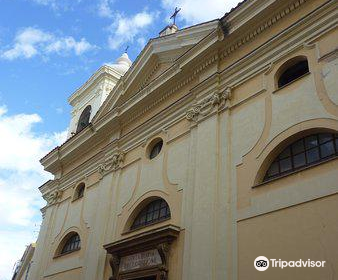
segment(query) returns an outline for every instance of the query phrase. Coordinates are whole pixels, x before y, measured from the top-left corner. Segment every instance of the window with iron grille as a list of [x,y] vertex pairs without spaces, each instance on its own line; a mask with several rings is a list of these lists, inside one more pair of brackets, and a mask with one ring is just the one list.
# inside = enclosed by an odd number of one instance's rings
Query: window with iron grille
[[172,216],[171,215],[169,207],[166,201],[162,199],[158,199],[151,202],[141,210],[142,211],[138,214],[131,227],[131,229],[135,229],[143,227],[152,224],[168,219]]
[[80,236],[76,233],[72,235],[71,235],[66,242],[63,247],[61,251],[61,254],[63,254],[78,250],[81,246]]
[[338,156],[338,134],[326,133],[321,133],[315,134],[299,139],[284,149],[277,157],[272,163],[266,173],[264,180],[265,181],[290,173],[308,166],[310,166],[334,157]]

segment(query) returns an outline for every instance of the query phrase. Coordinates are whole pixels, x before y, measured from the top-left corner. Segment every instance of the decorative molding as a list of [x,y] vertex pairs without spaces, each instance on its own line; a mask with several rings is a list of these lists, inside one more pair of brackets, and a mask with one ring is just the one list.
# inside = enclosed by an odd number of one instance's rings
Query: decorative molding
[[112,276],[109,277],[109,280],[117,280],[119,269],[120,261],[119,257],[115,254],[111,254],[109,258],[109,263],[111,267],[112,271]]
[[121,168],[125,158],[125,152],[121,151],[123,152],[118,152],[113,154],[113,155],[108,157],[101,165],[100,163],[98,170],[101,175],[103,175],[111,170],[114,171],[115,171]]
[[[141,111],[135,114],[124,122],[126,125],[134,121],[157,105],[166,99],[171,95],[177,91],[181,88],[189,83],[197,77],[194,75],[195,76],[191,76],[185,79],[179,83],[173,88],[164,94],[161,98],[157,99],[152,103],[146,107]],[[148,92],[150,92],[150,91],[148,88]]]
[[336,59],[338,56],[338,46],[337,48],[330,52],[323,55],[318,58],[318,61],[326,60],[330,61],[332,59]]
[[42,219],[44,219],[46,215],[46,211],[47,207],[46,206],[40,209],[40,210],[42,217]]
[[156,62],[155,66],[153,68],[148,75],[144,80],[144,81],[140,86],[138,90],[139,91],[146,87],[148,84],[150,80],[153,76],[158,68],[160,64],[159,62]]
[[217,30],[217,34],[218,38],[219,41],[223,41],[226,35],[227,36],[229,33],[229,29],[230,25],[229,23],[222,20],[219,23]]
[[74,118],[78,112],[80,110],[78,108],[74,107],[75,108],[71,111],[71,115],[73,119]]
[[[96,156],[86,162],[85,164],[81,165],[74,169],[69,173],[65,175],[57,181],[57,183],[60,187],[59,189],[63,191],[76,185],[75,182],[79,182],[86,176],[88,177],[97,172],[99,167],[102,162],[102,153],[97,153]],[[39,188],[42,194],[46,193],[48,189],[53,189],[53,185],[56,183],[54,179],[49,186],[44,186],[44,189]],[[96,183],[96,182],[93,183],[86,186],[89,187]]]
[[161,270],[167,272],[168,268],[169,253],[170,249],[170,245],[167,243],[162,243],[157,246],[157,249],[161,258],[162,263]]
[[168,278],[168,274],[169,266],[168,268],[169,257],[170,247],[169,243],[165,242],[167,243],[162,243],[157,246],[157,249],[159,254],[161,258],[162,264],[159,268],[160,272],[160,280],[167,280]]
[[[177,83],[176,86],[167,91],[162,97],[156,100],[141,111],[135,114],[124,122],[126,125],[132,122],[136,119],[137,119],[151,109],[161,102],[163,101],[183,87],[189,83],[196,79],[198,74],[203,71],[211,65],[218,61],[219,57],[217,53],[210,57],[205,61],[195,68],[192,74],[185,79],[180,82]],[[148,87],[143,90],[144,92],[140,95],[148,94],[152,91]],[[179,68],[179,64],[175,64],[175,66]],[[139,95],[135,95],[135,98],[139,97]],[[133,98],[128,101],[128,103],[132,101]]]
[[[271,47],[266,52],[264,45],[260,51],[260,53],[265,52],[266,57],[261,54],[262,60],[257,59],[253,60],[254,62],[249,61],[259,55],[258,51],[256,51],[251,55],[246,57],[240,64],[236,63],[225,70],[224,73],[220,74],[220,79],[222,84],[232,85],[230,87],[234,87],[246,80],[255,73],[266,71],[270,62],[276,59],[276,55],[278,52],[278,55],[285,54],[284,50],[288,50],[288,54],[292,50],[299,47],[303,45],[304,38],[306,38],[310,43],[314,35],[319,36],[318,34],[323,35],[322,29],[319,30],[319,27],[310,24],[304,26],[305,31],[301,30],[298,33],[299,24],[304,24],[304,21],[311,22],[316,19],[312,19],[313,15],[318,15],[318,13],[314,13],[308,20],[308,16],[305,18],[298,24],[293,27],[288,32],[298,32],[296,33],[303,37],[293,37],[293,41],[289,44],[290,39],[285,40],[285,43],[278,45],[278,48],[274,48],[272,52]],[[62,183],[60,180],[60,185],[62,186],[62,190],[68,188],[72,183],[77,178],[79,173],[83,174],[86,173],[91,174],[98,171],[99,166],[102,162],[102,154],[96,156],[85,164],[82,165],[75,169],[70,173],[62,176]],[[127,140],[118,140],[117,144],[125,150],[130,150],[125,148],[131,140],[130,139],[135,137],[139,135],[141,130],[139,128],[129,135]],[[281,33],[270,41],[268,41],[269,45],[270,46],[275,46],[277,39],[280,44],[282,38],[286,37],[285,33]],[[181,108],[181,117],[185,117],[188,104],[184,103],[184,108]],[[50,161],[54,161],[59,160],[59,157],[55,151],[50,155],[54,155],[54,158],[51,158]],[[325,28],[328,23],[332,23],[331,17],[326,19],[327,23],[325,21],[323,24]],[[247,64],[250,62],[250,68],[243,74],[243,62],[246,69],[248,68]],[[239,103],[233,104],[234,106],[238,106],[246,101],[242,101]],[[328,54],[329,56],[336,55],[336,51],[331,54]],[[254,72],[248,72],[251,68],[256,70]],[[254,97],[261,92],[260,90],[259,92],[254,94]],[[155,97],[153,101],[157,102],[154,106],[158,103]],[[192,95],[189,100],[189,104],[193,97]],[[117,107],[115,107],[114,112],[117,112]],[[232,82],[232,80],[236,80],[236,83]],[[142,125],[142,130],[144,130],[144,125]],[[64,147],[69,148],[66,144]],[[328,32],[326,28],[324,32]],[[271,71],[271,67],[267,70]],[[135,103],[137,100],[135,95],[135,97]],[[116,115],[120,115],[120,113],[116,113]],[[269,65],[273,67],[272,63]],[[199,113],[197,109],[197,116]],[[150,125],[147,123],[146,127]],[[54,189],[52,187],[47,189]],[[78,140],[79,136],[75,139]],[[107,115],[108,118],[111,115]],[[316,22],[319,24],[317,19]],[[246,64],[244,63],[249,60]],[[146,143],[146,140],[143,141]],[[231,81],[229,77],[231,77]],[[82,135],[83,137],[86,135]],[[325,7],[321,8],[324,9]]]
[[212,30],[217,26],[218,21],[217,19],[200,25],[182,29],[170,36],[164,36],[151,39],[148,43],[143,49],[136,60],[133,64],[128,72],[124,76],[128,84],[132,83],[134,78],[139,74],[138,70],[142,68],[147,61],[152,55],[161,53],[163,50],[158,47],[159,44],[172,45],[176,42],[178,48],[182,46],[175,41],[181,41],[187,38],[194,41],[193,45],[198,43]]
[[264,73],[264,75],[269,75],[272,71],[275,65],[275,61],[272,61],[268,66],[268,67]]
[[206,116],[211,113],[214,109],[216,106],[218,111],[226,107],[226,101],[231,99],[231,88],[227,87],[223,92],[219,92],[213,93],[204,99],[200,102],[196,104],[190,109],[186,112],[186,119],[190,121],[197,121],[199,115]]
[[79,99],[80,96],[91,87],[94,86],[102,81],[101,78],[105,77],[116,81],[121,77],[121,73],[118,72],[114,69],[108,65],[103,65],[80,87],[68,98],[68,102],[71,103]]
[[252,31],[245,36],[238,40],[233,44],[226,48],[221,54],[221,59],[224,59],[236,50],[241,46],[251,41],[261,33],[275,24],[287,15],[298,8],[308,0],[297,0],[284,9],[275,14],[274,16],[267,20],[253,31]]
[[303,45],[304,48],[310,50],[308,49],[312,49],[316,47],[316,44],[315,43],[305,42]]
[[[244,63],[244,61],[236,62],[222,70],[221,74],[223,82],[232,86],[232,87],[239,86],[252,77],[262,72],[268,74],[271,72],[276,62],[284,58],[282,57],[292,56],[294,52],[304,47],[304,43],[313,41],[334,29],[335,14],[326,11],[334,6],[332,0],[321,7],[317,8],[316,13],[312,13],[303,17],[302,19],[281,32],[259,47],[256,50],[245,57],[248,63]],[[227,76],[232,78],[223,78],[226,76]],[[254,59],[255,63],[251,63]],[[249,66],[250,65],[250,71],[248,70]]]
[[[119,257],[123,257],[153,249],[158,251],[158,253],[161,259],[161,264],[155,267],[146,267],[138,269],[137,272],[150,270],[155,271],[157,275],[159,275],[161,280],[168,280],[168,267],[170,246],[177,238],[180,231],[179,227],[171,225],[167,225],[162,227],[129,237],[103,246],[109,255],[113,255],[109,262],[114,274],[108,280],[126,279],[119,276],[128,273],[133,273],[133,271],[127,272],[123,271],[119,271],[120,262]],[[132,277],[136,279],[140,277]]]
[[[192,48],[198,44],[200,45],[204,38],[208,37],[217,26],[218,22],[218,19],[209,22],[183,29],[170,36],[165,36],[151,39],[141,52],[136,60],[127,72],[117,83],[111,95],[111,98],[107,98],[101,107],[101,109],[95,117],[94,122],[100,119],[107,118],[108,112],[114,110],[112,108],[119,98],[124,95],[125,88],[122,84],[122,80],[126,81],[128,87],[132,84],[135,78],[138,77],[140,69],[143,69],[148,60],[153,56],[163,52],[163,48],[158,48],[159,44],[164,44],[167,46],[171,46],[171,51],[175,45],[179,48],[182,48],[180,41],[187,39],[192,42],[191,44]],[[162,73],[149,83],[146,85],[144,89],[150,87],[152,91],[164,82]],[[174,64],[165,70],[167,78],[176,75],[176,66]],[[123,103],[125,105],[132,103],[135,96],[142,98],[143,94],[142,90],[138,92],[133,92],[133,96]]]
[[42,197],[47,201],[48,205],[51,205],[56,203],[61,199],[63,191],[61,190],[55,190],[55,191],[48,193]]
[[218,61],[219,57],[218,53],[217,53],[213,55],[208,59],[195,68],[194,73],[193,71],[193,75],[196,75],[207,68],[211,65]]
[[[253,40],[257,35],[261,33],[265,30],[270,27],[303,4],[309,0],[297,0],[281,11],[280,11],[253,31],[244,37],[240,39],[221,52],[220,57],[218,54],[214,55],[218,58],[212,58],[204,62],[199,66],[194,69],[193,74],[177,84],[174,88],[170,90],[162,96],[160,100],[157,100],[139,112],[138,112],[124,122],[127,125],[132,122],[138,118],[143,114],[151,109],[186,84],[186,81],[190,82],[191,80],[195,79],[197,74],[202,71],[207,67],[214,63],[220,59],[223,59],[236,50],[241,46]],[[140,91],[132,97],[127,100],[124,104],[125,109],[131,105],[131,104],[136,102],[136,99],[140,99],[154,91],[157,86],[158,80],[156,83],[147,85]],[[179,61],[175,61],[177,62],[169,69],[168,76],[173,74],[180,69]],[[219,40],[222,40],[222,36],[218,33],[222,31],[222,30],[215,32]],[[116,90],[118,90],[118,86],[116,86]],[[224,25],[228,27],[227,23]]]

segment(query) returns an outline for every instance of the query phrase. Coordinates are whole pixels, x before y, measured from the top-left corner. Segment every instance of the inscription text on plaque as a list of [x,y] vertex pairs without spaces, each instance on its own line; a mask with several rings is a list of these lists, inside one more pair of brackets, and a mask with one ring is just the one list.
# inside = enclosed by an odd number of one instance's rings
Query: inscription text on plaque
[[161,258],[158,252],[158,250],[154,249],[134,254],[127,256],[121,258],[119,270],[122,272],[128,271],[136,269],[145,268],[157,265],[162,264]]

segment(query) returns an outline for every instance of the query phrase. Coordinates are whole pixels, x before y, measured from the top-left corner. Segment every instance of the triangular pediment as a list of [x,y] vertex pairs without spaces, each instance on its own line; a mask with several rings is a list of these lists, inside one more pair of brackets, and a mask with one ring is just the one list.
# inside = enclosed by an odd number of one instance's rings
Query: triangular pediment
[[93,120],[94,123],[116,107],[120,107],[128,100],[137,95],[150,84],[157,80],[164,78],[168,70],[171,69],[177,60],[217,27],[219,21],[215,20],[210,22],[180,30],[174,34],[169,35],[152,39],[148,43],[139,55],[129,70],[110,93]]

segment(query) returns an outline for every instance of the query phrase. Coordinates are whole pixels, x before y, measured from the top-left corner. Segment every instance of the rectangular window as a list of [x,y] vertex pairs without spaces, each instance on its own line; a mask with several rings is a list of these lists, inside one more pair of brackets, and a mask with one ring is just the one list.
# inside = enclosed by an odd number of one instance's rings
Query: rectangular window
[[306,164],[305,157],[305,153],[300,153],[302,154],[295,155],[294,158],[294,168],[298,168],[304,166]]

